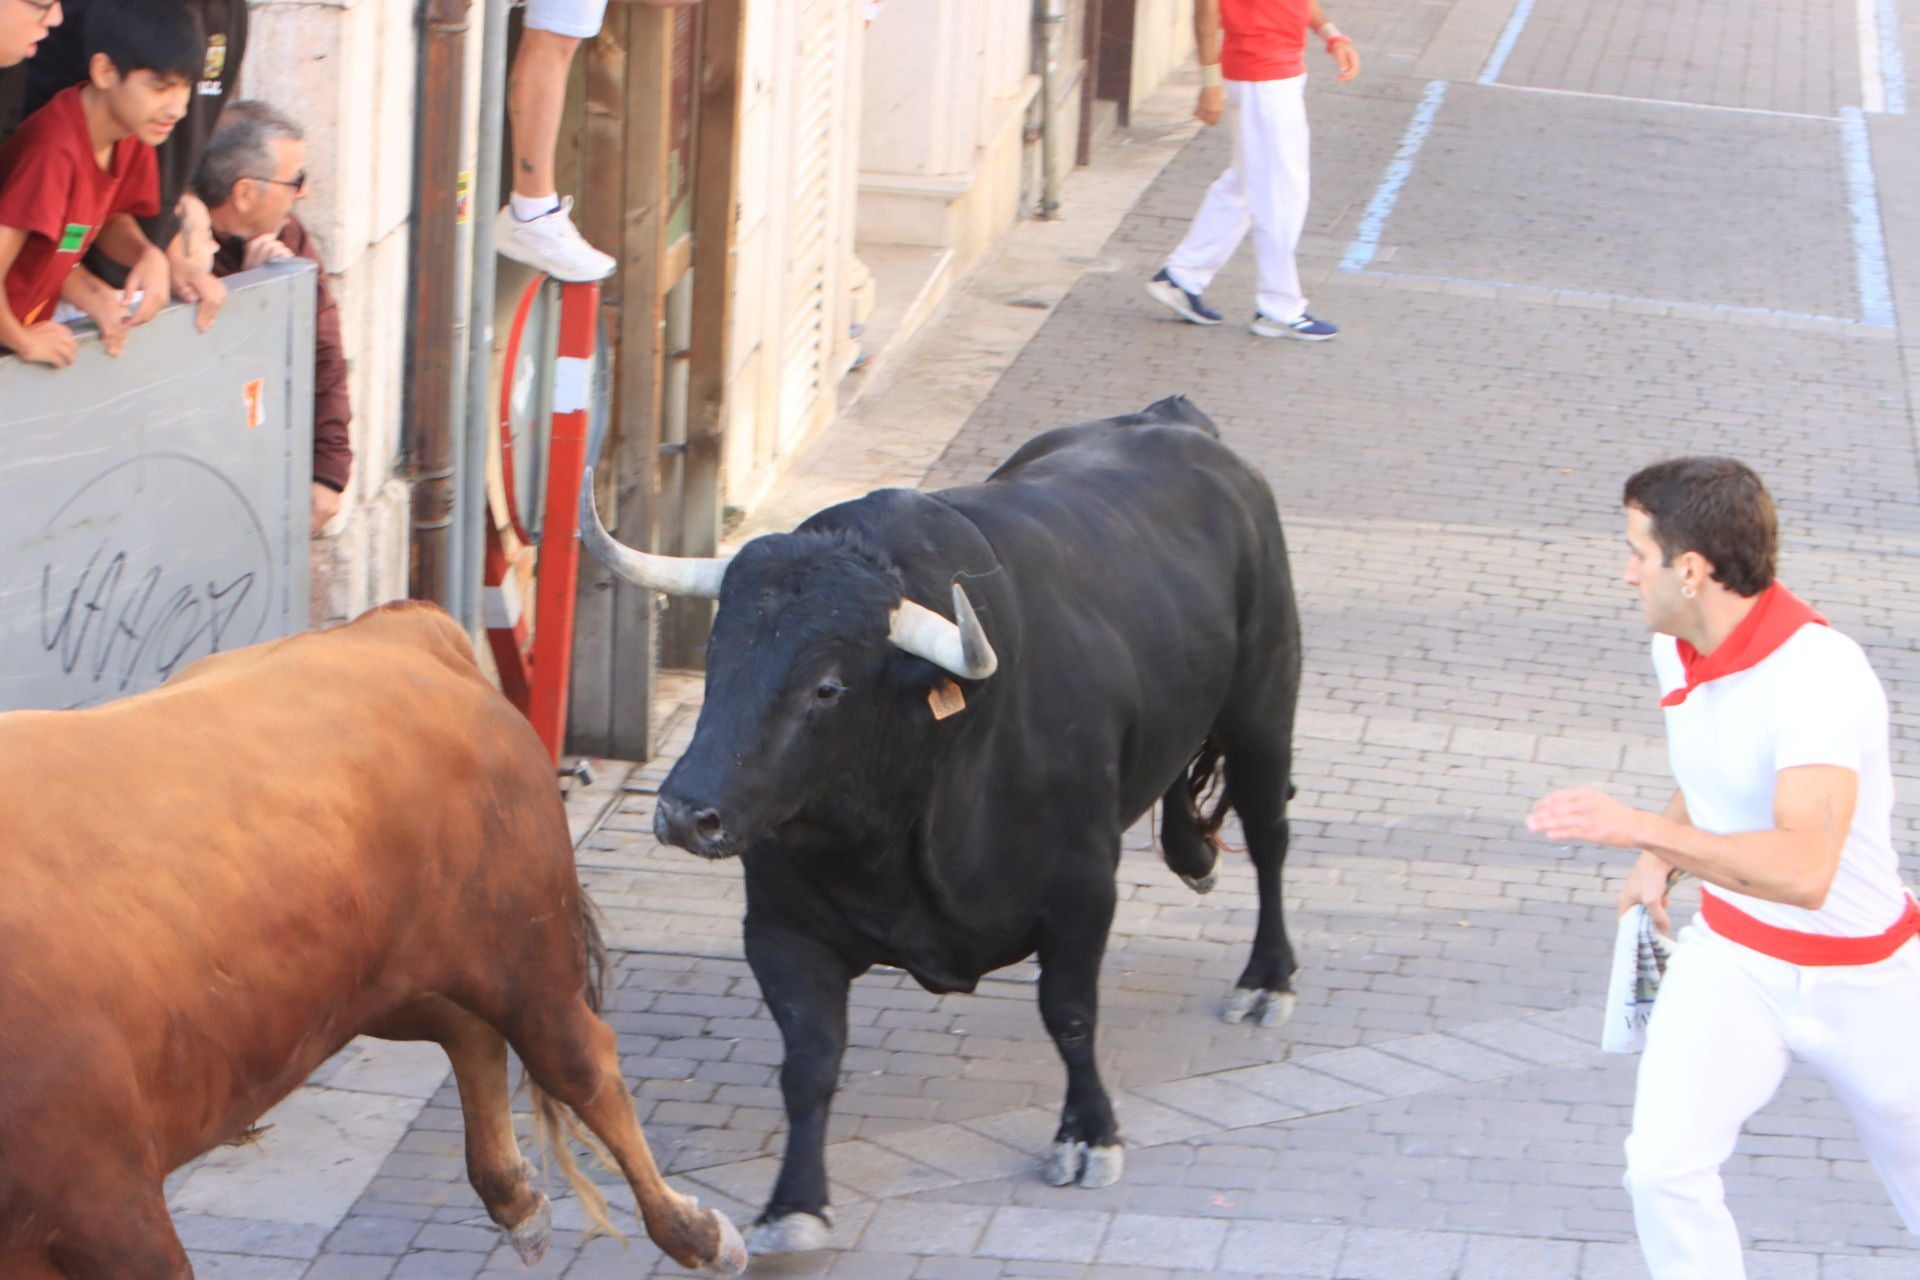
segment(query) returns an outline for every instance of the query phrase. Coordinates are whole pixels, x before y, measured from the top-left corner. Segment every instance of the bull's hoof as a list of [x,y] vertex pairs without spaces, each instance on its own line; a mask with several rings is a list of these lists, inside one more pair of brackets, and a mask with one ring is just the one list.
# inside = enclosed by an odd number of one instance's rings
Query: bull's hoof
[[1090,1146],[1083,1141],[1064,1140],[1054,1143],[1042,1171],[1043,1180],[1054,1186],[1078,1185],[1083,1188],[1094,1189],[1112,1185],[1120,1179],[1124,1166],[1124,1148],[1120,1143],[1104,1146]]
[[1077,1179],[1086,1147],[1084,1143],[1076,1141],[1057,1141],[1052,1147],[1042,1171],[1043,1180],[1050,1185],[1058,1187],[1072,1185]]
[[1124,1169],[1124,1147],[1118,1143],[1108,1146],[1091,1146],[1087,1148],[1084,1165],[1078,1178],[1078,1186],[1087,1189],[1094,1189],[1112,1186],[1120,1180]]
[[1259,1025],[1264,1028],[1277,1028],[1290,1020],[1294,1013],[1296,998],[1293,992],[1269,991],[1260,1013]]
[[718,1233],[718,1242],[714,1256],[705,1263],[701,1269],[703,1273],[723,1278],[739,1275],[746,1268],[749,1258],[748,1249],[735,1226],[728,1218],[716,1210],[708,1210]]
[[775,1218],[763,1218],[755,1223],[745,1241],[745,1249],[756,1255],[807,1252],[824,1248],[831,1242],[832,1225],[822,1217],[804,1212],[794,1212]]
[[1218,878],[1217,867],[1203,876],[1195,877],[1182,874],[1178,877],[1197,894],[1203,895],[1209,893],[1215,888]]
[[548,1252],[552,1234],[552,1208],[546,1194],[535,1191],[536,1208],[506,1234],[524,1266],[531,1267],[539,1263]]
[[1225,1022],[1237,1025],[1252,1017],[1258,1026],[1265,1028],[1279,1027],[1290,1019],[1295,1008],[1295,995],[1289,991],[1252,988],[1236,988],[1223,1009],[1222,1016]]

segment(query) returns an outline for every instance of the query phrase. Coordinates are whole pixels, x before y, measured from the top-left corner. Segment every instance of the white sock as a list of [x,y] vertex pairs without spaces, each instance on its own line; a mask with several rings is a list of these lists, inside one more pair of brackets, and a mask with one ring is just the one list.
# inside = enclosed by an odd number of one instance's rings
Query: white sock
[[559,203],[557,193],[540,196],[527,197],[515,192],[510,194],[510,204],[512,215],[518,221],[527,222],[559,209]]

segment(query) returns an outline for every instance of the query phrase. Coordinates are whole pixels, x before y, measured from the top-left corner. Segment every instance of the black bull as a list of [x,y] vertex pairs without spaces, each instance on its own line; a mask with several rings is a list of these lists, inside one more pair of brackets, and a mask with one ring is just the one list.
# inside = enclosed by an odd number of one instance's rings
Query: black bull
[[[1281,526],[1268,484],[1220,442],[1212,422],[1182,397],[1131,415],[1049,431],[1026,444],[984,483],[931,493],[886,489],[818,513],[792,533],[752,540],[725,569],[708,652],[706,696],[693,741],[660,790],[655,827],[660,839],[710,857],[740,855],[746,872],[745,952],[785,1041],[781,1083],[790,1127],[784,1163],[751,1245],[756,1251],[814,1247],[828,1238],[824,1133],[845,1045],[850,980],[877,963],[901,967],[932,992],[972,991],[981,975],[1038,952],[1040,1011],[1068,1071],[1066,1099],[1046,1176],[1057,1184],[1107,1185],[1121,1173],[1116,1117],[1095,1065],[1097,978],[1113,913],[1122,833],[1160,799],[1165,862],[1198,890],[1210,889],[1218,849],[1199,793],[1224,757],[1225,798],[1239,817],[1257,877],[1260,909],[1252,951],[1226,1015],[1276,1024],[1289,1012],[1295,961],[1283,926],[1280,875],[1287,847],[1291,736],[1301,670],[1300,632]],[[937,608],[957,581],[974,603],[1000,667],[989,679],[962,680],[888,642],[888,616],[904,596]]]

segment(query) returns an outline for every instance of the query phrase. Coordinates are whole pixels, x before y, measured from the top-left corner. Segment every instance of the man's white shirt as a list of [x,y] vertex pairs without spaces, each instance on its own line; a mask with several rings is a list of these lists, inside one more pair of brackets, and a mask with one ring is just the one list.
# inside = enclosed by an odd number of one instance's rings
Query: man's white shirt
[[[1696,686],[1681,705],[1665,708],[1670,763],[1695,828],[1728,835],[1773,828],[1776,776],[1782,769],[1831,764],[1857,773],[1859,794],[1838,870],[1825,905],[1817,912],[1755,898],[1715,886],[1714,894],[1762,922],[1802,933],[1868,937],[1888,930],[1905,910],[1906,899],[1891,838],[1893,787],[1889,754],[1889,718],[1885,691],[1858,644],[1829,626],[1808,622],[1757,665]],[[1674,636],[1654,635],[1651,648],[1662,695],[1685,685],[1684,671]]]

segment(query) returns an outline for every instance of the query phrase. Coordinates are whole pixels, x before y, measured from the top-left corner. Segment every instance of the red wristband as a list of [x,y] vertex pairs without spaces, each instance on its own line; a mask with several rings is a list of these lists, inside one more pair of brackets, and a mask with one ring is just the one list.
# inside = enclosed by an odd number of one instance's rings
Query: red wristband
[[1339,44],[1352,44],[1351,39],[1343,34],[1327,39],[1324,46],[1329,53]]

